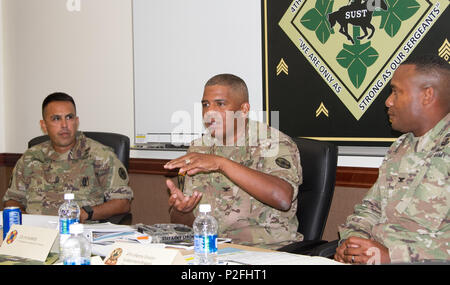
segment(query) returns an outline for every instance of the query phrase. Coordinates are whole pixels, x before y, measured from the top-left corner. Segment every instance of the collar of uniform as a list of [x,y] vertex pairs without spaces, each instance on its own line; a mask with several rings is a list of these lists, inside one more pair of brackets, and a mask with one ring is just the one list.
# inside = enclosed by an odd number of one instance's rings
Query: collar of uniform
[[87,139],[85,135],[80,131],[78,131],[76,137],[76,142],[74,146],[71,150],[68,156],[68,159],[73,160],[75,160],[80,159],[84,157],[88,154],[90,149],[87,144]]
[[[202,146],[217,147],[225,147],[228,145],[223,145],[223,142],[216,138],[217,137],[212,137],[208,129],[207,129],[205,135],[204,133],[200,141]],[[234,145],[231,145],[231,147],[240,146],[248,146],[249,142],[249,125],[250,120],[246,120],[245,127],[244,135],[239,137]]]
[[[238,138],[237,142],[234,146],[239,146],[248,147],[257,146],[262,143],[272,143],[273,140],[277,141],[279,137],[273,134],[271,128],[267,124],[249,119],[246,122],[244,135]],[[224,144],[216,138],[211,136],[207,129],[207,131],[202,137],[200,141],[195,141],[194,145],[198,145],[199,142],[203,146],[216,147],[220,147]]]
[[429,152],[435,145],[434,141],[439,137],[441,137],[444,132],[448,134],[448,130],[450,126],[450,114],[448,114],[443,118],[431,129],[421,137],[414,137],[411,132],[410,135],[412,142],[416,143],[415,148],[415,152]]
[[76,135],[76,142],[73,148],[69,151],[65,153],[61,154],[55,151],[50,141],[48,141],[46,146],[42,150],[44,154],[51,160],[55,161],[64,160],[68,159],[73,160],[79,159],[83,157],[88,153],[89,149],[87,146],[87,141],[85,136],[82,132],[78,131]]

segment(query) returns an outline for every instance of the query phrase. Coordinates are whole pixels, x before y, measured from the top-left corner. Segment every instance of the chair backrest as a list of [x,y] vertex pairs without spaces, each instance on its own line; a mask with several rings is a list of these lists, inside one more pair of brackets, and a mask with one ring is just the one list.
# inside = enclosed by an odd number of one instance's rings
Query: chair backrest
[[[130,146],[130,140],[127,136],[120,134],[115,133],[97,132],[83,132],[85,136],[94,140],[104,145],[111,147],[114,151],[120,161],[123,163],[128,171],[129,166]],[[42,136],[36,137],[32,139],[27,143],[29,148],[33,146],[49,140],[48,134]]]
[[332,143],[302,138],[292,138],[296,143],[299,150],[303,174],[303,182],[299,187],[297,216],[299,223],[298,231],[304,235],[304,240],[320,240],[322,237],[332,200],[335,184],[338,151],[336,146]]

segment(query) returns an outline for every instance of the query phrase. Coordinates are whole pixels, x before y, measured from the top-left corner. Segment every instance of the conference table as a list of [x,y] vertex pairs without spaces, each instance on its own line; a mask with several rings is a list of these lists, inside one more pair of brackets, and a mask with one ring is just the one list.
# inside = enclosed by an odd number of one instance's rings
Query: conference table
[[[218,244],[218,255],[219,265],[340,265],[341,263],[321,257],[313,257],[276,251],[272,250],[248,246],[230,243]],[[187,264],[189,265],[193,264],[194,254],[194,249],[185,249],[175,248],[168,245],[165,249],[179,250],[181,254],[185,259]],[[2,232],[0,228],[0,243],[3,243]]]
[[[332,260],[321,257],[313,257],[276,251],[267,249],[230,243],[218,243],[218,259],[220,264],[231,264],[254,265],[284,265],[307,264],[342,264]],[[27,215],[23,215],[23,225],[31,225],[57,229],[57,222],[58,218],[53,216]],[[164,248],[171,249],[178,249],[188,264],[193,264],[194,250],[190,249],[174,248],[167,244]],[[2,227],[0,230],[0,242],[4,242],[3,241]],[[56,251],[58,247],[54,245],[52,252]]]

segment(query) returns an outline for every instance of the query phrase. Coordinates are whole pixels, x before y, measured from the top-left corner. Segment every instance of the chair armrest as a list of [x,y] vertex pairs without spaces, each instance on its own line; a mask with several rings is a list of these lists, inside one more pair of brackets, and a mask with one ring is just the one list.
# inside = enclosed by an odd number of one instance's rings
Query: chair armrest
[[318,256],[330,258],[333,258],[335,253],[338,246],[339,240],[336,240],[322,244],[318,246],[313,249],[311,255],[314,256]]
[[290,253],[306,255],[311,255],[313,251],[316,247],[321,245],[327,243],[327,241],[321,240],[310,240],[306,241],[296,242],[282,247],[276,250]]

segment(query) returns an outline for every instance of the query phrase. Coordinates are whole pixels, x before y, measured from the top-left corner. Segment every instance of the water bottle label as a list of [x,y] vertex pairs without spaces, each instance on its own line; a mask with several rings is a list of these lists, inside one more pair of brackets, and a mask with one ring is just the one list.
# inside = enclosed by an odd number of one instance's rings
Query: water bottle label
[[63,263],[65,265],[90,265],[90,259],[86,258],[67,258],[69,259],[65,259]]
[[75,223],[79,223],[79,220],[77,219],[60,219],[60,234],[64,235],[65,234],[70,235],[70,233],[69,228],[71,224]]
[[208,236],[202,235],[195,235],[194,238],[194,249],[196,253],[216,253],[217,251],[217,235],[206,235]]

